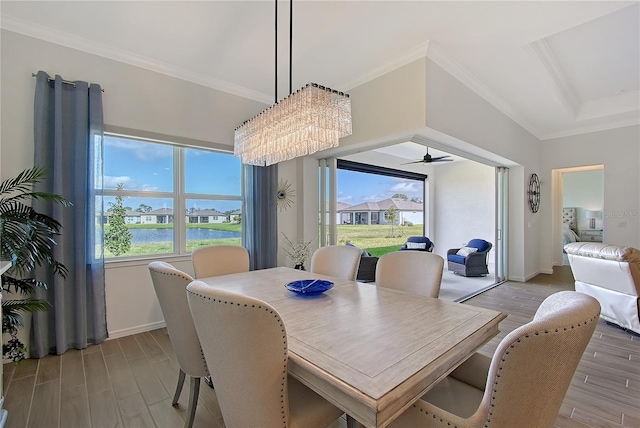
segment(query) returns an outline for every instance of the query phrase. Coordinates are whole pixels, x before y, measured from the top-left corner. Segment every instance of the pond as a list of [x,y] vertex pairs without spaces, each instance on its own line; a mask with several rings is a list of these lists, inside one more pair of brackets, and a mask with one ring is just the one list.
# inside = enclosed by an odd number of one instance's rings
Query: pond
[[[145,243],[167,241],[173,241],[173,229],[163,228],[165,229],[130,229],[132,237],[131,243]],[[212,229],[200,228],[186,228],[187,241],[198,240],[207,240],[229,238],[238,238],[242,236],[240,232],[223,231]]]

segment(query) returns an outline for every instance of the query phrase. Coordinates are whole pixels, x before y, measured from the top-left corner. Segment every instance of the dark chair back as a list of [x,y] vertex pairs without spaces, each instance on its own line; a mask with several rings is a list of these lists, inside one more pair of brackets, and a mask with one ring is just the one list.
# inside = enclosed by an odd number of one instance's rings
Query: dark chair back
[[433,243],[428,237],[422,236],[412,236],[407,239],[405,244],[399,250],[410,250],[425,251],[432,252],[434,247]]

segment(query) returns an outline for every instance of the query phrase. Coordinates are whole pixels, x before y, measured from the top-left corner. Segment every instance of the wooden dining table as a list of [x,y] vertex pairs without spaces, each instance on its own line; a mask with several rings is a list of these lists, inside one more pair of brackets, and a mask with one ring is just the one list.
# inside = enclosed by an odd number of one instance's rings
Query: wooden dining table
[[[374,285],[339,279],[284,267],[199,279],[208,285],[266,301],[278,311],[285,325],[288,337],[289,356],[288,369],[289,373],[366,427],[385,427],[438,382],[498,333],[498,323],[507,316],[495,311],[379,287]],[[285,284],[296,280],[317,278],[331,280],[334,284],[333,288],[317,296],[301,296],[285,288]]]

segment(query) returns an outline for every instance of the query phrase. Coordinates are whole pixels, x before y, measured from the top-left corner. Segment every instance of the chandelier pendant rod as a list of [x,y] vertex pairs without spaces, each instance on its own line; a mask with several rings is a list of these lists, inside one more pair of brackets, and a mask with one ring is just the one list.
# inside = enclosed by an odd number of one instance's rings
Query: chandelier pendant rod
[[275,41],[274,45],[275,55],[275,62],[274,60],[275,68],[275,72],[274,74],[275,78],[274,101],[276,104],[278,101],[278,65],[277,67],[278,61],[278,36],[277,38],[278,30],[278,0],[275,0]]
[[292,87],[292,56],[293,34],[293,0],[290,0],[290,12],[289,45],[289,95],[293,94]]

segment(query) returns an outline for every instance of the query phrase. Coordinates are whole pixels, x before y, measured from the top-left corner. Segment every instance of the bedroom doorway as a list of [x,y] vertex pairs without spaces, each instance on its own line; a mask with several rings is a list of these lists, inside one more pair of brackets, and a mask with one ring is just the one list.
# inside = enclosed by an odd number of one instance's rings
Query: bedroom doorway
[[571,242],[603,242],[605,238],[605,233],[603,225],[604,207],[604,165],[587,166],[554,170],[554,176],[558,180],[557,191],[558,210],[555,216],[559,225],[554,241],[559,243],[555,263],[559,265],[568,265],[568,260],[563,250],[565,244]]

